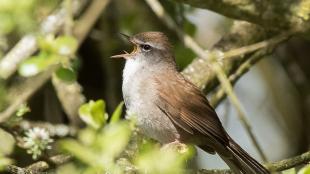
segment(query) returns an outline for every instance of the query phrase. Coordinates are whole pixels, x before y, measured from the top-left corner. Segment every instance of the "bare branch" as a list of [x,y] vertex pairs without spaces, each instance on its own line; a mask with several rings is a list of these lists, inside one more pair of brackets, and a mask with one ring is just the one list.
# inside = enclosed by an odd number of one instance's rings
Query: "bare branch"
[[[264,41],[254,44],[240,48],[231,50],[224,53],[223,58],[227,58],[240,55],[254,51],[260,49],[262,49],[256,52],[238,66],[237,70],[229,75],[229,81],[233,84],[235,84],[239,78],[247,72],[254,65],[268,54],[272,53],[275,46],[286,40],[290,37],[291,33],[288,32]],[[226,97],[226,94],[223,88],[219,88],[215,93],[210,100],[211,105],[215,107]]]
[[56,155],[52,157],[51,157],[45,161],[39,161],[32,164],[24,168],[19,167],[14,165],[9,165],[6,170],[10,173],[15,174],[21,174],[19,173],[28,174],[37,174],[41,173],[46,170],[52,168],[52,166],[58,166],[66,163],[70,161],[71,160],[71,156],[67,155]]
[[310,10],[309,6],[310,0],[292,1],[288,0],[284,0],[279,3],[279,1],[273,1],[263,0],[259,1],[253,0],[239,0],[237,1],[233,0],[217,1],[195,0],[196,1],[188,0],[176,0],[174,1],[185,3],[193,6],[199,8],[205,8],[210,10],[235,19],[244,20],[256,24],[263,26],[270,29],[279,29],[284,30],[290,29],[296,31],[309,31],[310,27],[309,19]]
[[[32,174],[42,172],[52,168],[52,166],[58,166],[68,162],[72,159],[72,157],[68,155],[55,155],[55,156],[48,158],[47,161],[39,161],[28,166],[24,168],[18,167],[13,165],[9,165],[7,168],[7,172],[14,174],[20,174],[17,172],[23,172],[26,174]],[[269,163],[265,165],[268,170],[272,172],[277,172],[286,170],[301,165],[308,164],[310,161],[310,151],[309,151],[300,155],[273,163]],[[232,170],[226,169],[222,169],[210,170],[202,169],[197,172],[197,174],[233,174]]]
[[4,111],[0,113],[0,123],[4,122],[12,116],[16,111],[24,102],[28,100],[28,98],[34,94],[44,83],[48,80],[55,68],[56,67],[53,67],[48,70],[36,76],[26,79],[23,84],[15,88],[10,90],[9,93],[10,96],[16,96],[12,98],[16,99],[4,110]]
[[[0,78],[2,78],[6,79],[10,77],[16,71],[19,64],[33,54],[38,48],[37,41],[35,35],[31,34],[24,36],[6,55],[0,62]],[[55,34],[59,32],[63,26],[66,18],[66,12],[65,8],[61,8],[61,9],[48,16],[42,23],[40,28],[40,32],[45,35],[48,34]],[[87,0],[74,0],[72,6],[73,4],[73,15],[77,15],[80,11],[86,4]]]
[[[12,94],[16,94],[19,96],[17,97],[13,97],[16,101],[12,101],[8,108],[4,110],[4,111],[0,113],[0,123],[5,121],[11,116],[12,116],[19,106],[29,99],[29,97],[33,95],[45,82],[49,80],[54,71],[58,66],[54,67],[50,67],[50,69],[34,77],[26,79],[24,83],[23,82],[20,88],[23,89],[21,93],[16,93],[16,91],[12,92]],[[93,25],[95,20],[97,19],[100,14],[100,12],[96,12],[97,16],[91,16],[89,13],[94,14],[93,10],[94,10],[94,5],[90,5],[89,9],[85,12],[81,18],[82,22],[83,21],[87,19],[94,22],[81,23],[79,22],[78,21],[74,27],[74,31],[77,31],[79,27],[80,28],[87,28],[81,32],[77,32],[76,38],[80,41],[79,44],[80,46],[81,42],[86,35],[90,30],[92,26],[82,26],[85,25]],[[102,6],[101,10],[103,10],[106,5],[109,1],[110,0],[95,0],[92,2],[98,5],[98,4],[104,2],[102,1],[106,1],[105,5]],[[100,9],[96,8],[95,9],[100,10]]]
[[[310,151],[309,151],[300,155],[290,158],[276,162],[267,164],[265,165],[269,171],[274,172],[278,172],[286,170],[291,168],[296,167],[300,165],[308,164],[310,161]],[[233,172],[232,171],[228,169],[212,170],[207,170],[203,169],[198,172],[198,174],[233,174]]]

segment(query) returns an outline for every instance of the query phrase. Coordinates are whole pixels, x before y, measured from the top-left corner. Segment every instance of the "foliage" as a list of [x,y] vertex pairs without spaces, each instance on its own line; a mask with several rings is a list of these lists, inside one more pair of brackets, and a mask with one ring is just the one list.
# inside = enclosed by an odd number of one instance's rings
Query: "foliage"
[[289,169],[281,172],[283,173],[281,174],[310,174],[310,165],[307,165],[302,168],[301,168],[297,173],[295,168],[293,168]]
[[0,130],[0,145],[1,143],[0,150],[0,171],[4,169],[5,169],[6,166],[13,163],[13,160],[7,157],[5,157],[9,155],[13,152],[14,148],[15,141],[12,135],[5,131],[1,129]]
[[[60,148],[66,152],[74,156],[82,165],[78,162],[67,165],[58,169],[58,173],[67,173],[70,171],[78,171],[78,173],[123,173],[129,168],[127,167],[133,168],[143,173],[168,173],[180,173],[184,172],[185,162],[190,159],[193,153],[193,149],[187,149],[182,153],[170,148],[163,149],[147,140],[140,142],[136,142],[131,139],[135,131],[134,120],[119,120],[123,103],[120,103],[113,114],[110,123],[106,124],[108,118],[103,115],[107,115],[104,110],[104,103],[102,99],[97,101],[92,101],[80,107],[80,115],[83,120],[88,126],[88,127],[80,131],[77,139],[71,139],[61,140],[59,143]],[[128,146],[132,145],[134,142],[138,147],[142,146],[139,151],[129,156],[126,151],[128,150]],[[134,164],[125,166],[122,162],[124,156],[127,156],[129,161],[130,161]]]
[[16,116],[20,117],[27,113],[31,111],[28,105],[26,104],[22,104],[19,108],[16,113]]
[[104,111],[105,109],[105,103],[103,100],[93,101],[92,100],[87,103],[81,106],[79,110],[79,114],[82,120],[87,124],[92,127],[96,129],[98,129],[105,124],[106,121],[108,116],[107,115]]
[[[64,7],[63,11],[74,11],[74,8],[70,9],[70,5],[74,4],[75,0],[65,0],[66,6],[58,0],[0,0],[0,60],[16,43],[24,34],[37,36],[38,50],[28,58],[22,56],[23,63],[11,61],[18,70],[18,74],[14,74],[6,79],[0,79],[0,110],[5,109],[1,114],[0,121],[8,111],[13,111],[10,118],[0,123],[0,170],[4,170],[9,165],[28,166],[42,160],[49,162],[50,154],[68,154],[74,158],[67,163],[48,166],[52,173],[56,169],[57,173],[155,173],[186,173],[187,166],[195,152],[194,148],[190,146],[161,147],[160,144],[142,136],[135,124],[134,112],[126,115],[133,115],[131,120],[122,120],[124,103],[120,103],[113,112],[109,112],[121,101],[120,87],[122,62],[110,61],[107,57],[121,49],[117,34],[120,31],[127,34],[133,34],[143,31],[157,30],[166,33],[173,44],[178,66],[183,70],[196,56],[192,50],[185,47],[181,39],[171,27],[165,26],[164,18],[158,17],[151,12],[149,6],[143,1],[110,1],[110,5],[105,12],[93,11],[93,15],[84,15],[89,9],[83,8],[75,15],[68,13],[66,22],[76,20],[73,24],[72,36],[63,35],[63,31],[56,32],[50,35],[40,32],[40,23],[53,10],[58,11],[60,7]],[[161,0],[165,10],[162,14],[171,16],[177,28],[194,37],[198,28],[186,16],[193,8],[171,0],[167,1]],[[251,30],[243,30],[241,25],[230,37],[226,37],[220,45],[224,50],[246,45],[259,40],[251,38],[244,38],[243,33],[250,33],[246,36],[262,39],[261,33],[256,33]],[[280,19],[286,21],[291,14],[296,14],[299,28],[309,17],[309,1],[305,0],[295,4],[283,3],[292,6],[291,11],[286,12],[284,16],[280,15]],[[107,98],[107,103],[103,100],[91,100],[83,105],[77,104],[71,117],[79,116],[84,125],[72,121],[60,96],[63,92],[65,100],[70,97],[70,101],[75,101],[77,93],[82,98]],[[54,83],[50,83],[38,85],[33,92],[28,93],[29,89],[34,89],[31,83],[35,76],[47,71],[51,72],[53,80],[57,78],[63,82],[60,87]],[[293,168],[281,173],[288,174],[310,174],[310,165],[300,168]],[[222,14],[232,17],[241,15],[239,19],[247,18],[248,14],[243,15],[246,9],[232,12],[228,11]],[[231,65],[238,67],[243,60],[249,59],[247,54],[241,55],[242,59],[233,59]],[[226,1],[215,1],[211,4],[219,2],[225,5],[219,11],[231,7],[238,9],[234,4],[227,5]],[[268,10],[261,20],[271,19],[270,14],[278,16],[277,11],[273,12]],[[50,128],[56,128],[61,130],[74,133],[53,134]],[[199,67],[202,73],[193,74],[209,78],[208,73],[204,74],[204,66]],[[87,20],[96,14],[97,25],[89,24],[93,20]],[[78,43],[82,40],[79,34],[88,36],[84,43]],[[279,31],[268,29],[268,37]],[[23,124],[24,119],[36,120],[27,124]],[[259,26],[266,26],[265,22],[258,22]],[[280,24],[271,24],[280,30]],[[298,78],[298,87],[304,79]],[[187,3],[198,3],[198,1],[187,1]],[[89,4],[97,1],[84,1]],[[246,3],[247,7],[251,7],[251,3]],[[210,83],[218,84],[214,79]],[[92,32],[86,31],[89,26]],[[196,70],[192,66],[189,70]],[[80,45],[83,47],[77,52]],[[80,59],[75,59],[78,54]],[[310,85],[305,85],[305,90]],[[27,85],[22,84],[27,81]],[[74,26],[83,26],[78,28]]]
[[70,63],[70,59],[74,54],[77,48],[77,40],[73,37],[67,36],[63,36],[55,38],[54,36],[50,35],[45,38],[39,38],[40,54],[33,56],[26,60],[20,65],[19,70],[19,74],[25,77],[28,77],[36,75],[41,72],[46,70],[53,65],[57,65],[61,64],[62,66],[55,73],[58,78],[65,81],[71,82],[76,80],[76,76],[74,71],[71,67]]

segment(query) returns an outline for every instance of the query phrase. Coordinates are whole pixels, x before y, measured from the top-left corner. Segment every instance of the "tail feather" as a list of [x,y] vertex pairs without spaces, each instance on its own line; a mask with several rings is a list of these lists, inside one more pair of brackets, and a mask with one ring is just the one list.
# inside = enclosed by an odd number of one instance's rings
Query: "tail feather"
[[245,151],[233,140],[229,137],[230,142],[229,143],[229,147],[228,145],[227,150],[231,153],[233,157],[231,159],[227,159],[227,157],[223,157],[221,158],[226,158],[225,163],[227,160],[228,164],[229,165],[233,165],[240,169],[239,173],[246,174],[270,174],[270,172],[263,166],[253,158]]

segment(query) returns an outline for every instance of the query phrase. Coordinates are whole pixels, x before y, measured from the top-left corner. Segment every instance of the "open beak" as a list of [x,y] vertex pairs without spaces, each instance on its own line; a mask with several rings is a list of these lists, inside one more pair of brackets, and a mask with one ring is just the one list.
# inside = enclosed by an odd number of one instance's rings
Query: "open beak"
[[126,35],[127,34],[120,33],[123,37],[127,39],[128,41],[134,45],[134,48],[132,52],[130,53],[129,53],[126,51],[124,51],[124,54],[114,55],[110,57],[112,58],[120,58],[129,59],[132,55],[133,54],[137,51],[137,45],[132,41],[130,36]]

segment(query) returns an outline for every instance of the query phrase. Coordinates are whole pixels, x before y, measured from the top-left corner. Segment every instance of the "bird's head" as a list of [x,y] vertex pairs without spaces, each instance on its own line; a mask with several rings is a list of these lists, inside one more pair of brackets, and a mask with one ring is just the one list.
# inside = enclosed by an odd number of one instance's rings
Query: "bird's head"
[[134,48],[132,52],[130,53],[123,51],[126,53],[117,55],[111,56],[111,58],[115,58],[134,59],[140,59],[144,60],[155,61],[167,59],[167,60],[172,59],[174,60],[172,53],[171,46],[167,36],[161,32],[143,32],[130,37],[126,35],[122,34],[129,42],[133,44]]

